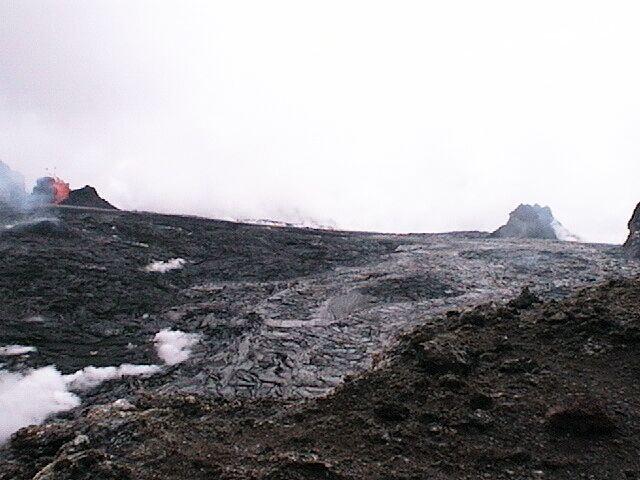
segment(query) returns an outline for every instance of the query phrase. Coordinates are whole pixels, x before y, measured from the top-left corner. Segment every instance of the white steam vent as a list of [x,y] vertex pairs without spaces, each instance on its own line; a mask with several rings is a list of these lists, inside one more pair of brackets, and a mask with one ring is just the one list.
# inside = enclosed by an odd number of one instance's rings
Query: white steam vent
[[175,258],[165,261],[154,261],[145,267],[145,272],[166,273],[173,270],[182,269],[186,263],[186,260],[182,258]]
[[190,334],[177,330],[163,329],[155,335],[154,340],[158,356],[168,365],[172,365],[180,363],[188,359],[191,353],[191,348],[199,341],[200,337],[198,334]]
[[[163,367],[159,365],[145,365],[123,364],[119,366],[98,367],[88,366],[72,374],[64,375],[53,366],[42,367],[25,373],[15,373],[0,370],[0,444],[5,443],[14,432],[28,425],[40,424],[50,415],[72,409],[82,402],[74,392],[82,391],[97,387],[106,381],[120,379],[127,377],[146,377],[159,373]],[[154,341],[158,356],[169,366],[185,361],[191,354],[191,348],[200,340],[200,335],[165,329],[155,334]],[[36,351],[35,347],[16,345],[0,346],[0,355],[20,355]]]
[[551,226],[559,240],[563,241],[578,242],[582,241],[578,236],[572,233],[565,227],[555,219],[551,222]]
[[67,382],[62,374],[53,366],[36,369],[26,374],[11,373],[0,370],[0,444],[8,440],[11,434],[23,427],[43,422],[49,415],[72,409],[80,404],[80,399],[68,390]]
[[53,365],[36,369],[24,374],[0,371],[0,444],[6,441],[12,433],[23,427],[41,423],[50,415],[72,409],[81,403],[80,398],[72,391],[81,391],[96,387],[106,381],[131,376],[148,376],[158,373],[162,368],[157,365],[140,365],[124,364],[118,367],[97,367],[89,366],[70,375],[63,375]]
[[30,353],[36,352],[37,350],[36,348],[31,346],[13,345],[8,345],[6,346],[0,347],[0,356],[15,356],[24,355]]
[[143,365],[123,364],[118,367],[111,366],[107,367],[99,367],[89,366],[70,375],[65,376],[65,380],[71,390],[85,390],[93,388],[101,384],[106,381],[131,376],[142,376],[144,377],[154,375],[160,371],[161,367],[157,365]]

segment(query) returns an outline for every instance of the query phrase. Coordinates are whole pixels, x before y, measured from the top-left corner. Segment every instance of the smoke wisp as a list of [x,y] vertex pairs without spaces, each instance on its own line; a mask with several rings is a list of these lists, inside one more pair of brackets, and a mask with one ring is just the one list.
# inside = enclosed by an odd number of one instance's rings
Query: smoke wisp
[[45,177],[39,185],[29,195],[26,190],[24,177],[0,160],[0,231],[14,231],[35,226],[48,222],[57,222],[58,218],[53,217],[53,212],[40,208],[50,204],[55,197],[54,191],[44,187],[51,177]]

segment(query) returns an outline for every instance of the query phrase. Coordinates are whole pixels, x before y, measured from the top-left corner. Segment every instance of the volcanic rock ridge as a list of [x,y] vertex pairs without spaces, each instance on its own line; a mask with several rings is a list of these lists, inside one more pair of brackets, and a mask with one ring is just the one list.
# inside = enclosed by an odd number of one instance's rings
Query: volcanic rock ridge
[[629,236],[623,247],[629,256],[633,258],[640,259],[640,202],[636,208],[628,224],[630,232]]
[[559,222],[555,219],[551,210],[548,206],[543,207],[537,204],[533,205],[520,204],[515,210],[511,212],[507,223],[492,233],[491,236],[496,238],[544,239],[570,241],[579,241],[578,237],[572,234]]
[[71,190],[67,198],[59,203],[64,206],[70,206],[90,208],[109,209],[115,210],[118,209],[100,196],[94,187],[88,185],[79,189]]

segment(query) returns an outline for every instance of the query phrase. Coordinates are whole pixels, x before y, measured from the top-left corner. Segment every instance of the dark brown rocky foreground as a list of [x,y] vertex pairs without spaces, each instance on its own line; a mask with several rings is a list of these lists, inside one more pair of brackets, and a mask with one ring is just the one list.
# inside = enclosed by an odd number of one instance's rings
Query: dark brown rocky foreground
[[25,428],[12,438],[9,457],[0,466],[1,480],[134,479],[495,479],[619,479],[640,478],[640,280],[613,280],[581,291],[567,299],[540,303],[528,291],[504,305],[490,304],[463,311],[452,311],[441,317],[422,316],[415,331],[404,336],[372,371],[348,381],[330,396],[301,403],[283,403],[272,400],[226,400],[140,390],[128,401],[89,407],[45,426]]

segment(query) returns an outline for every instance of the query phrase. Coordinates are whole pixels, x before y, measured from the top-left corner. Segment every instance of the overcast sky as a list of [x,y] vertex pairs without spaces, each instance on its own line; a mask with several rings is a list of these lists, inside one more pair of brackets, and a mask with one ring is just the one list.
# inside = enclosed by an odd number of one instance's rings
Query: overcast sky
[[633,1],[371,1],[199,1],[0,0],[0,158],[32,181],[52,169],[76,188],[91,183],[109,200],[121,207],[219,217],[333,220],[340,228],[404,232],[494,228],[505,222],[509,211],[522,202],[548,204],[565,227],[589,241],[623,242],[626,223],[640,197],[640,28],[640,3]]

